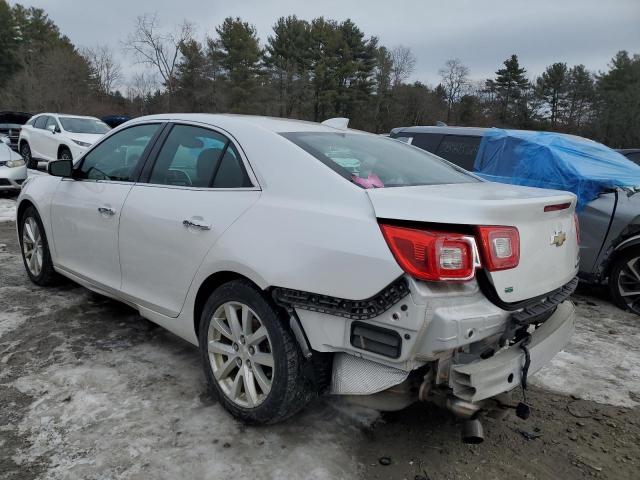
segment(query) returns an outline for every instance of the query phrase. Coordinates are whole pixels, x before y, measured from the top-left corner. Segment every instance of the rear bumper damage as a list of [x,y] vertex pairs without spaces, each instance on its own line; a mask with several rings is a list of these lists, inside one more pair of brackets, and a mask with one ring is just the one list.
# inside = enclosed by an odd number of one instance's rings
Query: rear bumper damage
[[[470,402],[476,402],[487,399],[508,391],[521,384],[522,370],[525,360],[525,353],[520,347],[522,340],[490,358],[461,365],[452,365],[451,370],[450,383],[454,396]],[[557,306],[556,312],[531,334],[531,340],[528,346],[530,354],[530,365],[527,373],[533,374],[551,360],[568,342],[573,334],[574,328],[575,309],[571,302],[566,301]]]
[[392,292],[381,292],[389,302],[379,301],[379,309],[370,308],[366,315],[359,309],[354,317],[330,311],[322,298],[309,307],[299,302],[294,308],[311,348],[320,352],[333,352],[333,367],[330,391],[380,410],[396,410],[419,400],[429,400],[448,408],[461,418],[473,416],[488,403],[484,401],[520,386],[525,355],[520,340],[529,333],[530,375],[538,370],[565,346],[572,334],[575,314],[573,306],[567,299],[575,288],[575,280],[524,308],[508,311],[489,301],[476,282],[441,284],[421,282],[405,277],[406,292],[395,282]]

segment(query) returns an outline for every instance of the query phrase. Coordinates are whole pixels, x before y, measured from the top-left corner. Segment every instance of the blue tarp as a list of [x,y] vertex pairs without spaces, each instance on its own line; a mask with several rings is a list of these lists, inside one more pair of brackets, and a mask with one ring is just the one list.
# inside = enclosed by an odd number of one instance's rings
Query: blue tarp
[[640,167],[617,152],[599,143],[578,137],[556,133],[498,129],[493,127],[484,134],[475,160],[474,171],[483,178],[496,182],[570,191],[578,196],[578,211],[604,191],[616,188],[640,188]]

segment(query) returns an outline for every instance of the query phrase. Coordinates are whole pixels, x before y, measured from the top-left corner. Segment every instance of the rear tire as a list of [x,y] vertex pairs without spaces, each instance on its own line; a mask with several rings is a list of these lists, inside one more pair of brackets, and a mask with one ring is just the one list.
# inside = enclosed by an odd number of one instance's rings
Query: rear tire
[[37,169],[37,162],[32,157],[30,147],[28,143],[24,142],[20,148],[20,152],[26,164],[28,169]]
[[200,324],[199,343],[206,376],[209,388],[225,409],[235,417],[248,424],[269,424],[281,421],[297,413],[313,398],[314,390],[310,381],[303,373],[304,359],[295,339],[278,310],[260,290],[247,280],[235,280],[221,286],[212,292],[204,307]]
[[640,249],[629,249],[629,251],[623,251],[616,259],[613,265],[609,279],[609,285],[612,298],[615,304],[621,308],[636,314],[640,315]]
[[52,286],[60,284],[62,280],[61,276],[55,272],[51,258],[45,231],[38,213],[33,206],[29,206],[25,211],[19,220],[19,226],[18,231],[23,261],[27,273],[31,281],[40,286]]

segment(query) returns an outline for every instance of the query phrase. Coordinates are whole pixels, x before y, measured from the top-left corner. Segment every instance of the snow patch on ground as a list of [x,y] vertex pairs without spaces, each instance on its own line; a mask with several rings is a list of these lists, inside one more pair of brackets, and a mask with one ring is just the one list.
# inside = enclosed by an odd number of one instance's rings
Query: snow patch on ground
[[356,478],[359,467],[348,445],[356,435],[358,426],[353,417],[370,418],[361,412],[344,414],[351,409],[330,402],[318,401],[300,415],[282,424],[265,427],[246,427],[236,421],[217,404],[212,404],[202,394],[204,381],[197,351],[186,350],[181,341],[162,346],[143,344],[113,351],[94,351],[90,358],[79,363],[67,352],[69,358],[38,374],[22,377],[13,382],[13,386],[37,399],[19,426],[20,433],[29,435],[31,445],[13,458],[16,463],[26,465],[43,458],[50,461],[45,477],[55,479],[112,478],[241,478],[264,479],[296,478],[327,479]]
[[[10,310],[3,311],[0,317],[0,339],[9,332],[19,327],[29,321],[37,321],[37,317],[43,315],[47,315],[54,311],[59,309],[62,305],[66,306],[79,305],[83,304],[87,300],[86,292],[82,291],[80,296],[76,290],[68,292],[49,290],[46,296],[38,297],[38,301],[26,307],[10,307]],[[22,297],[28,297],[33,295],[33,290],[21,286],[15,287],[5,286],[0,290],[5,299],[11,296],[15,298]],[[2,260],[2,256],[0,256],[0,264]]]
[[16,201],[12,199],[0,198],[0,222],[9,221],[15,221],[16,215]]
[[576,297],[577,307],[576,330],[569,344],[551,362],[532,377],[531,383],[551,390],[610,405],[633,407],[640,404],[640,320],[637,316],[618,309],[614,306],[603,302],[595,303],[583,297]]

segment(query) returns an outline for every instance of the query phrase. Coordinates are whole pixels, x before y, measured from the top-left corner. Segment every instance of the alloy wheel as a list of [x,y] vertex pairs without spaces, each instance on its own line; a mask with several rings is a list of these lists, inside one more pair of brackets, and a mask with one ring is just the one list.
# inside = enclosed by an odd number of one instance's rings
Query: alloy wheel
[[61,159],[64,160],[72,160],[72,157],[69,151],[64,150],[61,155]]
[[31,161],[31,155],[30,148],[26,144],[22,146],[21,153],[21,154],[25,162],[28,163]]
[[250,307],[240,302],[226,302],[217,308],[210,323],[207,337],[208,345],[208,355],[214,377],[224,394],[237,405],[246,408],[253,408],[261,404],[269,395],[274,377],[274,359],[271,342],[266,329],[260,319]]
[[27,217],[24,222],[22,232],[22,247],[27,266],[34,277],[38,277],[42,271],[43,259],[43,239],[36,220],[32,217]]
[[620,295],[627,305],[628,309],[636,313],[640,314],[640,256],[629,259],[622,267],[618,276],[618,290]]

